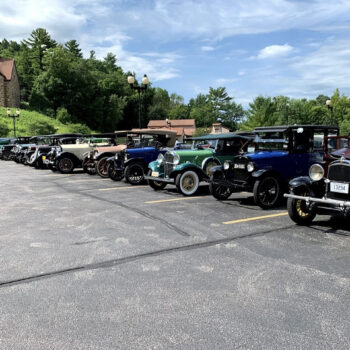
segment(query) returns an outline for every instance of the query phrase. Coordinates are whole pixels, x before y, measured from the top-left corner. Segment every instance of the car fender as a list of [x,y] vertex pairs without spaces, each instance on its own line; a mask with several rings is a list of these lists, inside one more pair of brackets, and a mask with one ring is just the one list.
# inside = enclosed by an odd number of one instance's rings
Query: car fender
[[208,176],[204,173],[203,169],[195,164],[191,163],[184,163],[180,164],[174,168],[172,174],[171,172],[171,177],[174,178],[180,173],[184,173],[183,172],[188,170],[192,170],[196,172],[200,178],[200,179],[204,178],[208,178]]
[[212,160],[218,164],[219,166],[221,163],[217,158],[213,157],[208,157],[203,160],[201,166],[203,170],[205,166],[208,161],[212,161]]
[[[102,152],[104,153],[100,153],[97,158],[97,160],[99,160],[105,157],[111,157],[115,158],[113,157],[113,153],[109,152]],[[106,159],[108,160],[110,158]]]
[[156,161],[152,161],[154,162],[150,162],[148,165],[148,168],[153,171],[157,171],[158,169],[158,162]]
[[289,182],[289,186],[290,192],[296,195],[298,195],[304,193],[308,193],[312,196],[321,197],[323,197],[324,194],[326,189],[326,184],[323,178],[319,181],[315,181],[313,180],[308,176],[302,176],[293,179]]
[[144,159],[139,157],[137,158],[133,158],[127,159],[124,163],[124,167],[125,167],[133,163],[134,162],[139,162],[143,163],[143,164],[145,168],[146,169],[147,169],[147,165]]
[[211,168],[211,170],[212,174],[217,173],[223,173],[224,171],[223,165],[218,165]]
[[63,152],[59,154],[60,155],[56,157],[56,159],[58,162],[61,158],[66,157],[72,159],[76,166],[77,165],[81,164],[81,161],[73,154],[69,152]]

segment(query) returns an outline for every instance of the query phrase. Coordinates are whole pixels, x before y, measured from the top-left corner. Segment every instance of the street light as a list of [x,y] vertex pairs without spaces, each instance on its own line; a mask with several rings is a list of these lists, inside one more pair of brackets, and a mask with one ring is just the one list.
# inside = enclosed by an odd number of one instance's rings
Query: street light
[[327,99],[329,100],[326,100],[326,104],[328,108],[331,112],[331,126],[333,123],[333,108],[331,100]]
[[17,109],[15,114],[11,114],[11,113],[10,109],[7,109],[7,116],[13,119],[13,125],[14,133],[14,137],[16,137],[16,133],[15,120],[17,117],[18,119],[20,115],[20,111],[21,110]]
[[148,86],[150,83],[148,78],[146,73],[142,79],[142,81],[141,85],[135,85],[135,76],[132,75],[128,76],[127,80],[132,90],[137,90],[138,94],[138,106],[139,126],[140,130],[141,128],[141,91],[146,90]]

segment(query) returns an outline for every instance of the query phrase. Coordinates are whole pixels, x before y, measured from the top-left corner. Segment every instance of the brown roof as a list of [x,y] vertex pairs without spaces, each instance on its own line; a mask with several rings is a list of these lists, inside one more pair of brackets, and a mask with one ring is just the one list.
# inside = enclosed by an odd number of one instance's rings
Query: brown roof
[[6,80],[11,80],[14,66],[14,59],[6,59],[0,58],[0,74],[3,75]]
[[[195,127],[195,119],[176,119],[174,120],[168,120],[169,124],[170,122],[171,127]],[[168,125],[166,120],[150,120],[148,124],[148,127],[167,127],[170,125]]]

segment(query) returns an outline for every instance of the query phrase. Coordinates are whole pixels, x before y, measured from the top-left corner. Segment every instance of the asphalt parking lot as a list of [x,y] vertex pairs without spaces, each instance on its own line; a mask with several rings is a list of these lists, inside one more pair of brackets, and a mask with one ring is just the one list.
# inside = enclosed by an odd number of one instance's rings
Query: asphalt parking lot
[[69,176],[2,161],[0,167],[1,208],[0,223],[0,331],[0,349],[248,349],[350,349],[350,229],[348,223],[338,218],[318,216],[311,228],[296,226],[288,217],[285,206],[268,212],[254,206],[250,194],[235,194],[226,201],[219,202],[209,195],[205,185],[196,197],[184,197],[171,188],[156,193],[146,185],[137,187],[77,172]]

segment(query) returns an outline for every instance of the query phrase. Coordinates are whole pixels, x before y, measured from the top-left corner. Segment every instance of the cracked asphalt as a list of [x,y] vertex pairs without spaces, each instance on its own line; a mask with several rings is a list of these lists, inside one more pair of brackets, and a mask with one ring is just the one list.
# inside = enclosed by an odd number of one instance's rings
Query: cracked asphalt
[[250,194],[239,192],[221,203],[209,195],[205,185],[194,198],[181,197],[173,187],[157,192],[146,186],[134,186],[76,172],[70,175],[62,175],[46,170],[37,170],[15,163],[0,161],[1,216],[0,221],[0,349],[167,349],[350,349],[350,224],[338,217],[318,216],[311,227],[296,226],[288,217],[285,206],[269,211],[262,210],[254,205]]

